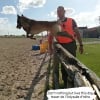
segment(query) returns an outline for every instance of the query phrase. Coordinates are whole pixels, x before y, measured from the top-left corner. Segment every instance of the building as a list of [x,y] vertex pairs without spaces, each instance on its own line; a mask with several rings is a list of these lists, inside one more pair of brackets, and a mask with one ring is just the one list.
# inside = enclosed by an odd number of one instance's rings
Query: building
[[100,38],[100,26],[96,26],[98,27],[86,28],[88,27],[79,27],[80,34],[82,38]]

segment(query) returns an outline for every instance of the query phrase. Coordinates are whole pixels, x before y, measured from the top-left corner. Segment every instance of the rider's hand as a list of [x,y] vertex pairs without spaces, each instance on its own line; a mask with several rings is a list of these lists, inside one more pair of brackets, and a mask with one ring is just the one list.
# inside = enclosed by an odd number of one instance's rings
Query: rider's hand
[[84,48],[83,50],[83,45],[81,45],[80,44],[79,49],[80,54],[83,54]]

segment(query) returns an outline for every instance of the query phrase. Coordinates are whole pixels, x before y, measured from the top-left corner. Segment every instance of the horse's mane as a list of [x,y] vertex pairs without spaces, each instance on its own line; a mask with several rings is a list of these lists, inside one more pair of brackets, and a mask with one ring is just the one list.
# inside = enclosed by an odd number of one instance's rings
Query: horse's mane
[[31,19],[27,17],[22,15],[22,17],[23,17],[25,21],[30,21],[35,24],[35,23],[39,22],[37,23],[56,23],[58,21],[38,21],[34,19]]

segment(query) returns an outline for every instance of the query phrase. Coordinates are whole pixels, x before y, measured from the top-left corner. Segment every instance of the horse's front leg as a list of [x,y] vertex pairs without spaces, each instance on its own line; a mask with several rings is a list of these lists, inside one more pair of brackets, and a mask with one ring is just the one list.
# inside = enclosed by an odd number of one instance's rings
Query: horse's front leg
[[34,34],[32,34],[28,37],[31,39],[37,40],[36,39],[36,37],[34,37]]
[[33,34],[30,38],[31,39],[32,39],[36,40],[36,36],[35,38]]

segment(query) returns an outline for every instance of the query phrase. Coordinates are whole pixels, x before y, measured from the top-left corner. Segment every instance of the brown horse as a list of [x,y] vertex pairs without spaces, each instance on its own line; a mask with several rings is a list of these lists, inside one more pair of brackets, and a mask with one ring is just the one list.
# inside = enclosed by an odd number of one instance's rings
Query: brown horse
[[39,34],[40,32],[47,31],[51,31],[51,32],[54,36],[54,33],[58,33],[56,32],[60,31],[60,27],[57,22],[58,21],[50,21],[52,22],[48,21],[38,21],[31,19],[28,18],[22,15],[22,16],[17,15],[17,28],[21,29],[22,27],[24,29],[27,34],[27,38],[28,37],[32,38],[34,35],[35,34]]

